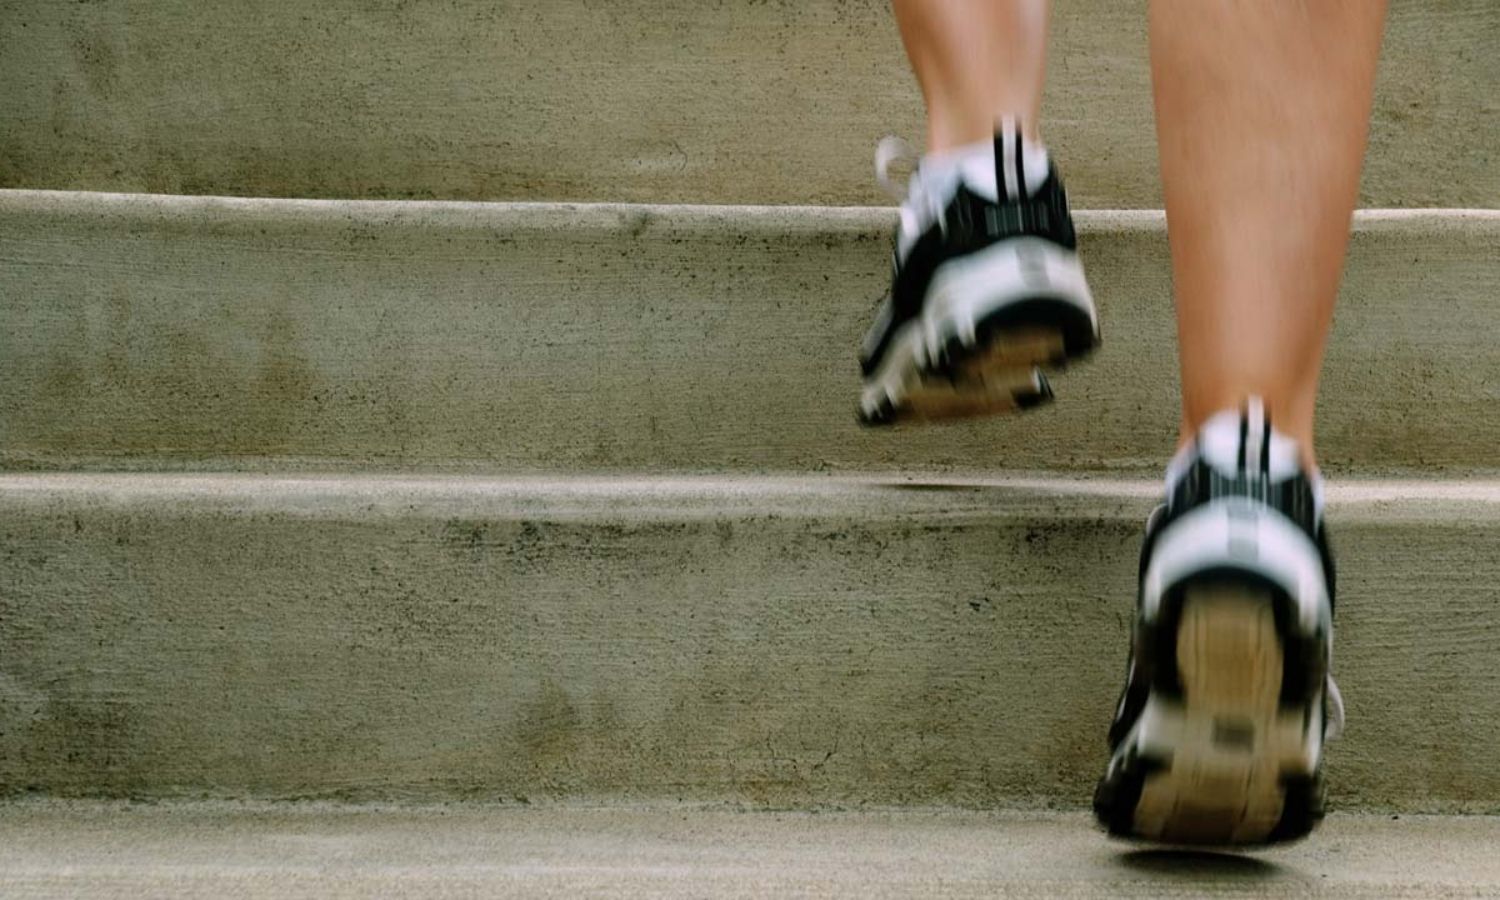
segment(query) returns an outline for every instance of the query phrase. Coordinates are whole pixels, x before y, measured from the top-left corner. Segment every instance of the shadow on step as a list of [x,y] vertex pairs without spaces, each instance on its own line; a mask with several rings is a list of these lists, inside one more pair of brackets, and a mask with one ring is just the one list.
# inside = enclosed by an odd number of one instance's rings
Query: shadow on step
[[899,491],[922,492],[967,492],[985,489],[986,485],[964,483],[928,482],[886,482],[879,485],[882,489]]
[[1156,875],[1189,878],[1208,876],[1249,882],[1273,878],[1282,872],[1281,867],[1262,859],[1243,855],[1200,850],[1158,849],[1144,849],[1124,853],[1118,859],[1123,866],[1134,871]]

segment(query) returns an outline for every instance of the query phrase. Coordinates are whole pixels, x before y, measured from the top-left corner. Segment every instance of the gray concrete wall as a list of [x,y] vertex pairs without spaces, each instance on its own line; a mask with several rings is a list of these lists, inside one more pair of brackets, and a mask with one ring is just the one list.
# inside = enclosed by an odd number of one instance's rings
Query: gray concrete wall
[[[883,203],[869,171],[874,142],[888,131],[920,137],[921,108],[885,0],[813,0],[809,2],[510,0],[396,2],[257,0],[236,3],[4,0],[0,16],[0,187],[280,196],[838,204]],[[1378,92],[1362,204],[1366,206],[1500,207],[1500,104],[1500,7],[1489,0],[1394,0]],[[1045,126],[1081,207],[1159,207],[1143,0],[1061,0],[1056,4]]]
[[[1175,443],[1177,398],[1167,245],[1158,213],[1083,214],[1083,248],[1102,309],[1106,344],[1096,359],[1057,378],[1058,406],[1018,418],[955,427],[873,432],[855,426],[856,348],[887,282],[888,210],[277,202],[10,192],[0,202],[0,463],[17,467],[464,467],[514,470],[643,469],[829,469],[922,467],[1129,468],[1156,471]],[[1360,218],[1327,364],[1321,422],[1323,460],[1333,469],[1493,469],[1500,421],[1492,412],[1500,213],[1389,214]]]
[[[0,486],[0,790],[71,795],[526,799],[690,799],[784,806],[863,804],[1082,805],[1104,762],[1104,733],[1123,673],[1140,529],[1158,484],[882,479],[276,479],[258,476],[7,476]],[[1494,812],[1500,792],[1500,671],[1492,664],[1500,623],[1493,587],[1500,575],[1500,486],[1378,483],[1335,487],[1330,514],[1342,566],[1336,670],[1349,704],[1349,734],[1330,751],[1332,794],[1341,808]]]

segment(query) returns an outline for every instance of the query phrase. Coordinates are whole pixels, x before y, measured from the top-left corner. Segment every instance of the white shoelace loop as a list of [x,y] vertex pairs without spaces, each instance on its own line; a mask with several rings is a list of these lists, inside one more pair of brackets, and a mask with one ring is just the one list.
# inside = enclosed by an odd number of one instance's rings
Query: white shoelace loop
[[900,223],[897,240],[899,258],[930,222],[941,220],[941,209],[937,205],[937,198],[932,196],[923,187],[920,166],[914,166],[905,188],[892,175],[892,168],[895,163],[906,160],[918,160],[917,155],[907,141],[897,136],[889,135],[880,140],[876,147],[875,164],[877,181],[888,194],[899,201],[898,212]]
[[1328,720],[1325,724],[1325,737],[1329,740],[1336,740],[1342,735],[1345,725],[1345,712],[1344,703],[1339,689],[1330,675],[1327,680],[1327,710]]
[[890,176],[890,170],[893,164],[901,160],[914,159],[916,155],[908,142],[899,136],[889,135],[881,139],[877,145],[875,163],[877,182],[895,199],[899,201],[906,199],[906,190]]

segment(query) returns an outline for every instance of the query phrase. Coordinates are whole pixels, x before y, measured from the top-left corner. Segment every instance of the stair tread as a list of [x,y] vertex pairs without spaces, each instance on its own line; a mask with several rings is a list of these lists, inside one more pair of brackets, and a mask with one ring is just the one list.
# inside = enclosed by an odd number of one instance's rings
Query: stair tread
[[1108,841],[1083,813],[921,809],[838,812],[743,812],[701,807],[519,808],[456,803],[439,807],[356,807],[298,804],[170,804],[158,805],[25,803],[0,807],[0,889],[7,897],[110,896],[282,898],[532,896],[704,897],[774,896],[1115,897],[1245,896],[1418,897],[1487,895],[1500,890],[1500,818],[1333,814],[1311,840],[1251,856],[1173,851]]

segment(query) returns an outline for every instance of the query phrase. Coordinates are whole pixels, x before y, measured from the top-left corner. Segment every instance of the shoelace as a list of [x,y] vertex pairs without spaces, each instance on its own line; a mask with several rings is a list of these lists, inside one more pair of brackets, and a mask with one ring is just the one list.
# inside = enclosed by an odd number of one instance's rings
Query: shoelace
[[1345,725],[1345,713],[1344,702],[1339,689],[1332,676],[1327,677],[1326,689],[1327,687],[1326,701],[1328,720],[1325,724],[1325,738],[1329,740],[1337,739],[1342,735]]
[[907,240],[913,240],[923,229],[923,219],[938,220],[941,216],[941,209],[922,183],[920,168],[914,168],[905,188],[890,174],[894,163],[918,158],[912,147],[905,139],[889,134],[878,142],[875,157],[876,180],[888,194],[899,202],[900,229],[898,233],[898,245]]
[[894,135],[887,135],[877,143],[875,163],[877,181],[894,199],[903,200],[907,197],[900,184],[890,176],[891,166],[896,162],[915,158],[915,154],[907,140]]

